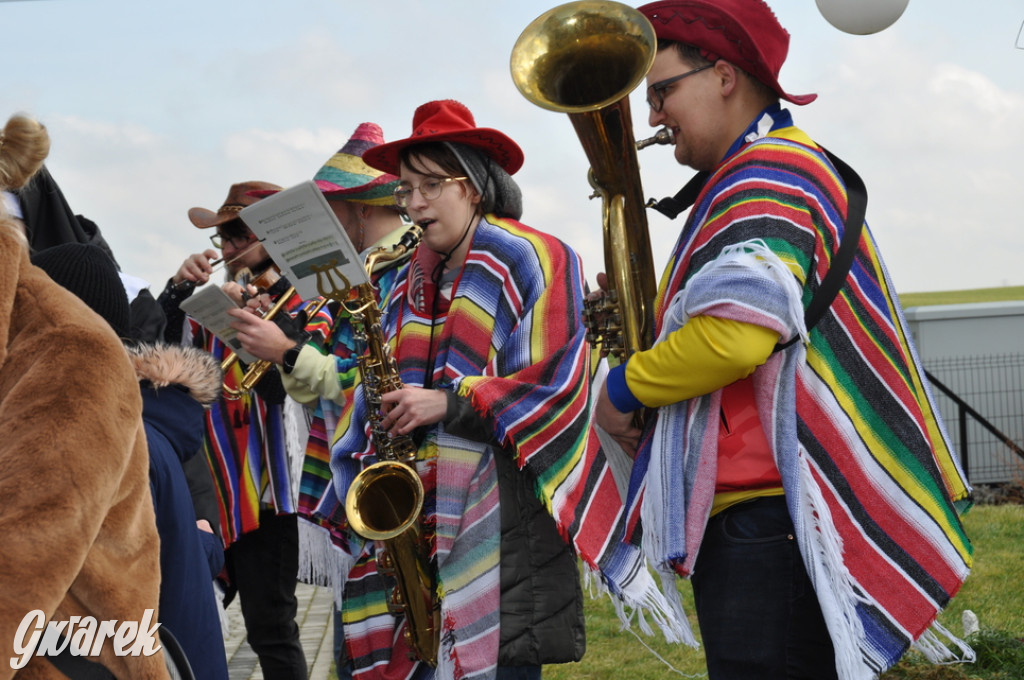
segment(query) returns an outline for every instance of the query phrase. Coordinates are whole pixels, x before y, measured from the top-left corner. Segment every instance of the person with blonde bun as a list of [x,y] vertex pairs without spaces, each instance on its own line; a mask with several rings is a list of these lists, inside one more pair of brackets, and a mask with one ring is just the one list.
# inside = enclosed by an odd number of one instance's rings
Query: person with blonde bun
[[[138,380],[119,337],[105,320],[31,262],[22,230],[3,207],[0,211],[0,471],[0,546],[0,659],[0,678],[19,676],[56,680],[67,677],[66,663],[86,665],[100,674],[93,676],[163,680],[169,677],[163,651],[137,656],[118,655],[112,639],[98,646],[98,656],[21,655],[19,629],[39,611],[45,621],[64,626],[82,621],[158,622],[160,581],[159,540],[149,486],[148,457]],[[24,186],[44,161],[49,143],[43,127],[17,116],[3,128],[0,161],[3,191]]]
[[0,200],[8,216],[27,240],[27,235],[16,191],[24,187],[29,181],[41,169],[50,149],[50,138],[45,126],[29,116],[22,114],[16,114],[10,117],[0,133]]

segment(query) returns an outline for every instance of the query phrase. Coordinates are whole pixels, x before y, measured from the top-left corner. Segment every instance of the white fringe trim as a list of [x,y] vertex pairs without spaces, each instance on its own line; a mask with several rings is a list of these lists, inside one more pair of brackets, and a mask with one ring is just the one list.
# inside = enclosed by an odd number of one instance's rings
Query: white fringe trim
[[644,635],[651,636],[655,634],[651,622],[658,628],[669,643],[682,643],[694,648],[699,646],[683,608],[681,598],[676,587],[675,573],[660,573],[661,590],[647,569],[630,584],[626,592],[620,595],[611,594],[600,573],[584,565],[583,586],[593,600],[608,595],[624,631],[633,631],[634,623]]
[[877,676],[866,664],[861,652],[861,645],[865,635],[862,623],[857,615],[856,606],[865,599],[857,593],[853,579],[842,559],[843,544],[821,492],[811,474],[809,462],[801,455],[798,460],[800,474],[798,499],[800,518],[794,518],[798,542],[834,646],[837,670],[840,680],[872,680]]
[[331,587],[334,591],[336,605],[341,606],[343,586],[356,559],[335,547],[331,541],[329,533],[325,528],[303,519],[299,519],[299,566],[298,577],[300,581],[308,584]]
[[289,507],[298,508],[299,488],[308,439],[310,420],[309,411],[301,404],[290,397],[286,397],[282,410],[284,424],[285,448],[289,464],[289,486],[291,497]]
[[661,342],[669,333],[681,327],[687,322],[689,317],[685,310],[688,291],[694,280],[715,273],[718,269],[731,266],[765,269],[770,278],[781,286],[786,291],[789,317],[786,321],[792,325],[793,332],[799,335],[805,344],[808,340],[808,332],[806,328],[802,303],[802,289],[792,272],[772,250],[760,239],[755,239],[724,248],[719,256],[705,264],[691,279],[689,285],[677,292],[670,302],[666,310],[661,332],[657,341]]
[[[912,648],[919,652],[931,663],[941,665],[947,665],[959,663],[974,663],[976,659],[976,653],[965,641],[955,636],[936,620],[931,626],[918,640],[913,643]],[[951,644],[955,649],[950,649]]]

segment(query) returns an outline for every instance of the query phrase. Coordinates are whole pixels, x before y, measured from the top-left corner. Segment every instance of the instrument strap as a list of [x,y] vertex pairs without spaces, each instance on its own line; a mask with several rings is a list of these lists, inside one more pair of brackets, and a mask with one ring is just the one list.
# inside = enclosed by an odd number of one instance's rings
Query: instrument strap
[[[850,166],[826,149],[820,147],[836,170],[846,186],[848,204],[843,233],[839,247],[826,274],[805,311],[805,324],[808,331],[818,323],[830,306],[845,282],[857,250],[866,214],[867,194],[866,188],[861,178]],[[700,171],[674,196],[651,202],[647,205],[672,219],[693,205],[709,175],[708,171]],[[772,352],[788,348],[800,338],[798,334],[786,342],[777,344]]]
[[652,200],[648,202],[647,207],[655,209],[670,219],[674,219],[681,213],[693,205],[699,193],[710,174],[706,171],[700,171],[690,179],[682,189],[673,196],[656,201]]

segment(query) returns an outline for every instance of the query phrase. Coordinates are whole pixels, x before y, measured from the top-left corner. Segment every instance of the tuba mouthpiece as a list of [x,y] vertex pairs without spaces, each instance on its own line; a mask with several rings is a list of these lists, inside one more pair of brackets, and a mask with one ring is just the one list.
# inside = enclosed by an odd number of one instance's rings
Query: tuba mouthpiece
[[636,143],[637,150],[641,150],[649,146],[657,144],[670,144],[674,143],[674,134],[671,129],[664,127],[657,132],[654,136],[645,139],[639,140]]

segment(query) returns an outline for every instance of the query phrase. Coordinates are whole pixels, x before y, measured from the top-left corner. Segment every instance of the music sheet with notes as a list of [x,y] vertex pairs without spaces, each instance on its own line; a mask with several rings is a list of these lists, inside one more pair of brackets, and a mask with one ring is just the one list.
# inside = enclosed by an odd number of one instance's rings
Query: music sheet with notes
[[245,351],[237,337],[237,332],[229,326],[234,319],[226,313],[230,309],[237,309],[238,305],[217,285],[207,285],[197,291],[188,298],[181,302],[180,309],[213,334],[222,342],[230,347],[238,355],[240,360],[247,364],[254,362],[257,358]]
[[262,243],[274,262],[295,288],[301,299],[306,300],[369,282],[361,259],[324,196],[312,179],[266,197],[239,212],[241,218]]

